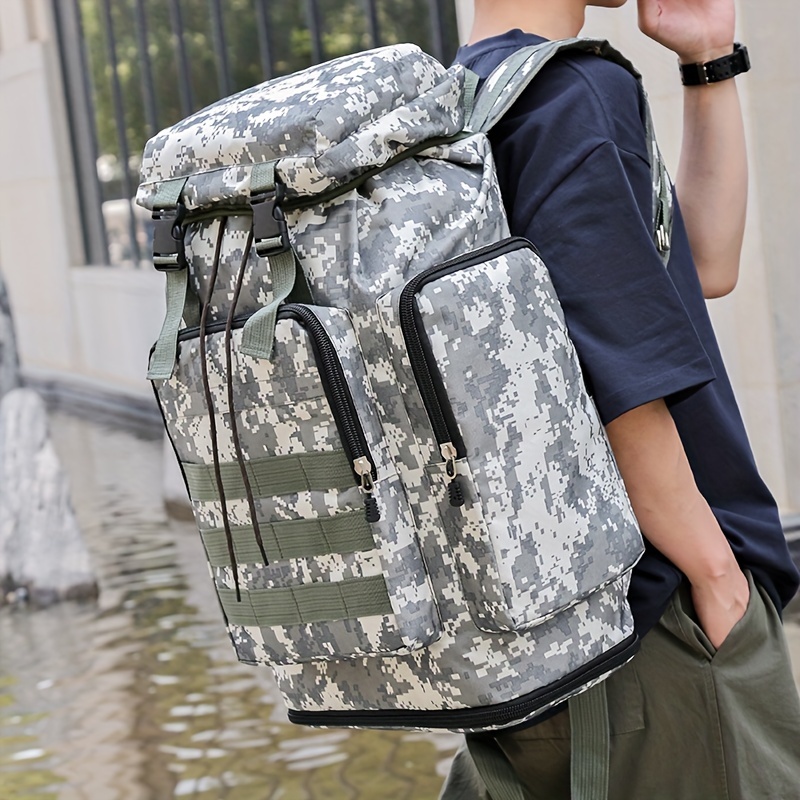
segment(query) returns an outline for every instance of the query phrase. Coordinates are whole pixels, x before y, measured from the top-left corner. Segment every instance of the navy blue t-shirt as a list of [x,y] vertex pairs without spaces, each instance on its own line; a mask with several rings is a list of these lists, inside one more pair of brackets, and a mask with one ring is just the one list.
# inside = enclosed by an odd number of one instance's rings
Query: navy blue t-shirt
[[[634,407],[665,397],[686,451],[698,487],[712,509],[741,566],[749,568],[780,609],[793,597],[800,579],[789,554],[775,502],[758,472],[709,318],[681,214],[676,202],[670,261],[666,269],[653,241],[651,176],[640,89],[635,78],[621,66],[592,54],[570,51],[550,61],[489,135],[512,233],[533,241],[547,264],[591,392],[604,425]],[[629,596],[638,634],[643,635],[658,621],[683,574],[651,545],[634,571]],[[541,37],[516,30],[460,48],[455,59],[484,78],[518,48],[546,41]]]

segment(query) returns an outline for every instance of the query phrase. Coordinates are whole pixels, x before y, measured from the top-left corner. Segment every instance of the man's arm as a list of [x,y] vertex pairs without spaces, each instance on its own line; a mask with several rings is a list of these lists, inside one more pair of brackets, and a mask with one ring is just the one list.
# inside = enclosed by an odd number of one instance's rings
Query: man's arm
[[690,583],[695,607],[703,630],[715,647],[719,647],[735,624],[744,615],[749,597],[748,584],[716,519],[697,487],[681,441],[665,401],[657,400],[631,410],[608,424],[607,434],[644,536],[686,575]]
[[[731,79],[715,84],[684,88],[684,116],[682,149],[676,181],[676,189],[705,298],[718,297],[731,292],[737,281],[746,214],[748,175],[743,119],[735,80]],[[733,52],[735,13],[733,0],[638,0],[640,28],[644,33],[676,53],[682,63],[705,62]]]

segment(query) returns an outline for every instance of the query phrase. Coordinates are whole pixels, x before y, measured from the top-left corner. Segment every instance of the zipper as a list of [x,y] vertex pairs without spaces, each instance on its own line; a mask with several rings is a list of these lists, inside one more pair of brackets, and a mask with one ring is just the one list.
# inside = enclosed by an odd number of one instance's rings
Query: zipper
[[[329,404],[356,481],[364,497],[365,518],[371,523],[380,521],[380,512],[374,492],[374,482],[377,478],[377,473],[354,402],[335,348],[322,322],[308,306],[293,303],[284,305],[278,310],[277,319],[293,319],[301,324],[310,337],[316,363]],[[177,340],[182,341],[198,337],[201,329],[197,327],[181,329]],[[220,333],[226,329],[226,321],[221,320],[206,325],[206,334]],[[242,328],[252,314],[236,316],[232,321],[232,328]]]
[[567,699],[584,685],[621,666],[631,659],[639,649],[640,641],[635,633],[606,653],[554,683],[514,700],[487,707],[427,711],[421,710],[410,711],[402,709],[311,712],[289,709],[288,714],[290,722],[310,726],[335,726],[377,728],[421,728],[473,732],[482,729],[510,728],[516,723],[522,724],[538,711]]
[[413,373],[429,418],[445,467],[450,505],[456,507],[464,506],[463,493],[458,479],[457,460],[466,456],[466,449],[430,346],[430,342],[416,303],[416,296],[427,283],[447,275],[522,248],[529,248],[538,255],[536,248],[527,240],[521,237],[512,237],[455,258],[419,273],[404,286],[399,299],[399,319]]

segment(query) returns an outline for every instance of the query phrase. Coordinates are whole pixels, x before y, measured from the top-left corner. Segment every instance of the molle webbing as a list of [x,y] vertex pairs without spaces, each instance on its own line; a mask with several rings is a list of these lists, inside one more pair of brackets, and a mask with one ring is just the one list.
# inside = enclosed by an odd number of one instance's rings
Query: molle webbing
[[241,590],[241,602],[237,601],[235,590],[222,588],[217,590],[224,612],[230,625],[263,627],[321,622],[393,614],[392,608],[383,575],[351,579],[333,583],[316,583],[268,589]]
[[[305,491],[326,491],[353,487],[355,483],[352,469],[343,450],[336,451],[267,457],[245,461],[247,474],[256,496],[266,497],[299,493]],[[192,500],[211,501],[220,499],[212,464],[184,464],[183,469]],[[239,462],[224,462],[219,465],[225,496],[228,500],[246,498],[246,492]]]
[[[290,520],[273,523],[260,522],[260,530],[267,556],[271,562],[295,558],[302,558],[330,554],[340,554],[369,551],[375,548],[374,539],[369,525],[361,509],[324,518]],[[232,527],[232,532],[236,562],[240,564],[261,563],[262,559],[252,525]],[[231,566],[224,528],[201,531],[210,564],[214,566]]]

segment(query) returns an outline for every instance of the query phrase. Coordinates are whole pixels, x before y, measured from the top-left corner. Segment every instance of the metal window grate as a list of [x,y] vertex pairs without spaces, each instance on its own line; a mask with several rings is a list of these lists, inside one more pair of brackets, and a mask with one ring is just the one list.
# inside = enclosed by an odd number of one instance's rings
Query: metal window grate
[[303,0],[294,4],[279,0],[51,0],[58,32],[82,213],[86,262],[138,268],[147,262],[151,236],[149,216],[131,202],[138,178],[139,157],[147,139],[157,131],[228,94],[337,56],[392,43],[411,40],[446,63],[458,47],[454,0]]

